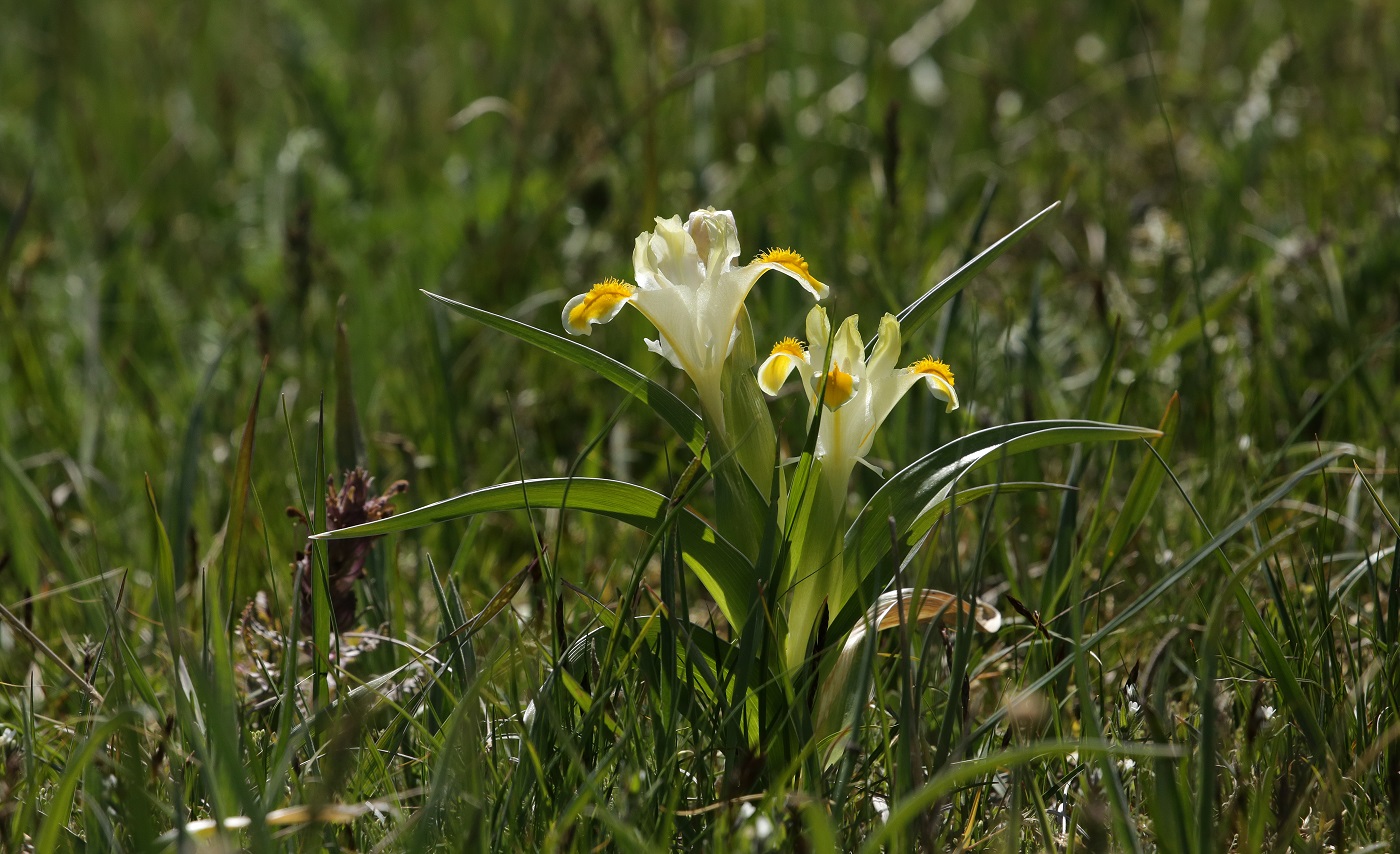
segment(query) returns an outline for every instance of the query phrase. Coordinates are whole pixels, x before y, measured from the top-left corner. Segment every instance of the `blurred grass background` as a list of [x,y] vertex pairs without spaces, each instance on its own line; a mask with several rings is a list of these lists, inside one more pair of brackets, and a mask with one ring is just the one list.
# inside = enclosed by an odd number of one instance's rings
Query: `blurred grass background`
[[[318,416],[351,397],[336,391],[336,322],[345,323],[350,384],[372,474],[412,482],[403,509],[512,477],[562,474],[624,398],[607,384],[431,306],[421,287],[556,331],[562,301],[608,275],[630,276],[631,241],[652,219],[709,205],[734,210],[746,254],[791,244],[834,289],[833,316],[861,312],[869,335],[880,311],[897,311],[978,249],[1057,199],[1063,210],[984,274],[917,343],[953,365],[965,408],[948,418],[932,399],[904,404],[871,455],[899,465],[971,428],[1021,419],[1080,416],[1118,327],[1123,341],[1112,389],[1125,423],[1156,424],[1175,390],[1184,416],[1172,464],[1206,520],[1228,518],[1320,446],[1351,442],[1376,483],[1391,483],[1400,409],[1400,227],[1400,13],[1388,2],[1068,2],[1011,6],[968,0],[921,3],[328,3],[76,2],[0,3],[0,270],[0,600],[78,669],[90,666],[110,613],[92,578],[114,591],[124,569],[134,644],[154,661],[150,477],[189,597],[224,536],[243,424],[266,358],[236,609],[257,589],[289,592],[300,535],[279,508],[300,505],[292,442],[306,483],[314,483]],[[394,633],[430,638],[437,620],[425,553],[476,611],[532,551],[523,515],[441,525],[404,538],[371,572]],[[662,426],[638,408],[581,470],[666,487],[684,461]],[[0,639],[9,726],[17,727],[32,675],[44,688],[33,705],[56,720],[79,710],[62,677],[7,627]],[[1118,597],[1126,598],[1203,539],[1184,503],[1165,496],[1153,511]],[[601,594],[635,549],[612,525],[578,519],[559,564],[568,579]],[[1055,497],[1005,502],[1005,572],[1043,562],[1054,532]],[[800,332],[804,294],[775,277],[748,302],[760,342]],[[588,342],[689,394],[684,381],[643,348],[644,320],[626,313]],[[1383,534],[1360,523],[1305,548],[1314,558],[1342,547],[1375,551]],[[1024,463],[1037,480],[1063,478],[1067,461],[1051,455]],[[791,398],[773,410],[801,430]],[[1339,473],[1329,493],[1359,495]],[[1128,666],[1133,645],[1104,666]]]

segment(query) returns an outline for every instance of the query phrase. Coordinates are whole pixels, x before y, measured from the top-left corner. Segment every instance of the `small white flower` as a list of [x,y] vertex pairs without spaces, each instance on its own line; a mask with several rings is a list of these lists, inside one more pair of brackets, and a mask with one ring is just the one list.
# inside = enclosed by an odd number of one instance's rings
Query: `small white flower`
[[774,826],[771,820],[766,816],[760,814],[754,822],[753,826],[755,842],[761,844],[766,843],[773,834]]
[[886,799],[877,795],[871,795],[871,804],[879,818],[883,822],[888,820],[890,810]]

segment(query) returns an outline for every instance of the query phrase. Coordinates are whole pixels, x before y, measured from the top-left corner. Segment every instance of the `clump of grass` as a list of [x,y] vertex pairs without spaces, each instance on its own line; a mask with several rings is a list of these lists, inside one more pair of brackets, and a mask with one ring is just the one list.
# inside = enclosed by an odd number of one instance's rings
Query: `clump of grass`
[[[169,14],[31,4],[8,17],[0,48],[0,534],[0,833],[10,848],[151,850],[229,821],[226,843],[273,849],[624,848],[1360,850],[1400,836],[1399,607],[1394,457],[1397,406],[1394,90],[1370,57],[1394,55],[1399,27],[1385,4],[1270,9],[1147,1],[1121,9],[1069,6],[1008,19],[990,4],[886,4],[878,17],[838,3],[758,12],[576,4],[541,15],[527,4],[358,10],[223,7]],[[773,607],[753,608],[762,631],[727,624],[685,563],[691,521],[639,531],[608,518],[542,506],[504,513],[482,492],[472,516],[380,540],[365,555],[355,620],[341,621],[326,544],[289,581],[286,558],[306,543],[271,507],[326,520],[325,475],[357,467],[410,481],[422,502],[537,478],[630,480],[712,518],[715,486],[689,468],[704,444],[617,390],[500,331],[511,321],[549,329],[566,297],[615,272],[653,213],[715,205],[740,211],[744,246],[796,243],[838,293],[836,315],[898,310],[1057,198],[1063,206],[927,321],[919,343],[955,366],[962,410],[912,402],[888,421],[867,458],[887,476],[932,450],[1014,422],[1074,419],[1161,426],[1162,438],[999,457],[967,477],[918,550],[874,516],[864,533],[887,580],[993,602],[1006,618],[993,636],[956,615],[887,632],[850,661],[856,726],[828,766],[804,719],[820,697],[818,665],[784,685],[762,667]],[[623,317],[598,348],[688,406],[690,387],[644,351],[641,321]],[[268,619],[263,696],[247,695],[239,616],[259,589]],[[748,305],[754,330],[789,335],[800,293],[775,289]],[[803,405],[781,397],[772,407],[779,457],[798,456],[808,436]],[[419,287],[491,312],[501,325],[455,321]],[[854,627],[852,614],[827,613],[814,653]],[[853,492],[875,495],[882,475],[856,468]]]

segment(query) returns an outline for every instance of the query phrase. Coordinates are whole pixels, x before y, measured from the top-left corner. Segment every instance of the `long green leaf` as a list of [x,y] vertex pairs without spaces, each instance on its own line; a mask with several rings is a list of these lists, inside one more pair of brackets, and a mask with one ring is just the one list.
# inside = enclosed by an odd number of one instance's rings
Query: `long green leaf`
[[528,324],[468,305],[425,290],[424,294],[479,322],[590,370],[614,384],[646,405],[676,430],[682,440],[696,453],[701,453],[706,431],[699,416],[678,397],[636,370],[581,343],[537,328]]
[[[661,532],[667,522],[668,498],[660,493],[620,481],[590,478],[548,478],[490,486],[370,523],[317,534],[314,539],[340,539],[387,534],[480,513],[530,508],[569,509],[609,516],[653,535]],[[688,509],[678,515],[677,529],[682,541],[684,559],[705,585],[731,624],[741,625],[754,598],[755,580],[752,566],[744,556]]]
[[[224,624],[231,627],[236,593],[243,532],[245,525],[245,507],[251,481],[251,471],[256,435],[256,423],[261,393],[266,376],[268,360],[265,356],[245,423],[235,467],[231,501],[227,525],[227,533],[222,562],[222,573],[218,586],[220,598],[218,605],[225,611],[214,610]],[[176,531],[176,536],[182,536],[182,531]]]
[[1076,490],[1076,487],[1060,483],[1036,481],[1015,481],[980,485],[962,489],[927,508],[911,526],[907,539],[915,542],[931,529],[948,511],[954,505],[961,506],[977,499],[991,495],[1041,491],[1048,492],[1068,492]]
[[909,796],[893,804],[888,817],[865,841],[860,850],[864,854],[871,854],[883,850],[910,824],[924,814],[939,800],[958,787],[1007,767],[1014,767],[1043,757],[1062,756],[1077,753],[1082,757],[1101,756],[1148,758],[1180,756],[1181,749],[1176,746],[1141,743],[1112,743],[1101,741],[1064,741],[1042,743],[1010,748],[999,753],[949,765]]

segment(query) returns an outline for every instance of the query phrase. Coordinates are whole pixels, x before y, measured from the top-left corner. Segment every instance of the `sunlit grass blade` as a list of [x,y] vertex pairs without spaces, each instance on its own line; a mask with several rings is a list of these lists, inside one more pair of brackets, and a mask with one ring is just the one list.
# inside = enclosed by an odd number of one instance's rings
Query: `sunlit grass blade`
[[226,343],[210,362],[194,402],[190,409],[182,438],[176,466],[170,473],[162,517],[168,520],[169,529],[175,533],[171,543],[174,565],[179,572],[187,567],[191,556],[187,554],[187,540],[185,533],[189,528],[195,493],[205,426],[206,412],[212,396],[212,386],[219,367],[228,348]]
[[1181,749],[1173,745],[1133,744],[1116,744],[1099,741],[1061,741],[1014,747],[997,753],[953,764],[941,771],[914,793],[891,806],[890,812],[884,823],[868,836],[859,850],[864,854],[879,852],[911,823],[948,793],[960,786],[1004,768],[1024,764],[1039,758],[1077,753],[1083,758],[1104,755],[1115,757],[1148,758],[1180,755]]
[[1395,534],[1400,537],[1400,522],[1386,505],[1373,485],[1361,470],[1359,464],[1352,462],[1357,474],[1379,511]]
[[[1330,754],[1330,747],[1313,703],[1304,690],[1293,663],[1282,648],[1269,625],[1265,622],[1252,598],[1239,579],[1223,550],[1216,548],[1215,554],[1223,568],[1230,573],[1227,583],[1242,612],[1246,625],[1265,664],[1265,669],[1278,683],[1278,689],[1284,701],[1293,713],[1311,747],[1314,757],[1323,764]],[[1153,449],[1153,453],[1166,471],[1204,531],[1210,535],[1210,529],[1172,469]]]
[[[1225,545],[1304,481],[1348,453],[1350,449],[1343,448],[1324,455],[1296,471],[1266,496],[1237,517],[1210,540],[1197,549],[1171,573],[1159,579],[1141,595],[1126,604],[1097,630],[1083,641],[1086,650],[1090,650],[1134,619],[1153,602],[1166,593]],[[1018,696],[1032,696],[1058,677],[1071,664],[1071,659],[1064,659],[1049,667],[1046,672],[1019,691]],[[1006,706],[989,714],[972,735],[973,740],[982,737],[1006,717]]]
[[366,449],[355,398],[351,369],[351,358],[349,337],[345,322],[337,322],[334,367],[336,394],[335,417],[335,456],[337,468],[343,472],[365,463]]
[[218,603],[225,611],[215,611],[223,627],[231,626],[236,594],[243,533],[245,525],[245,510],[251,481],[257,417],[261,393],[267,370],[267,359],[264,358],[244,427],[235,466],[227,526],[227,535],[222,556],[222,570],[217,589],[220,595]]
[[136,723],[139,719],[135,712],[127,711],[118,714],[96,726],[83,744],[68,759],[49,800],[50,808],[41,825],[34,841],[34,850],[39,854],[50,854],[58,849],[60,837],[66,827],[71,810],[75,803],[77,787],[84,772],[110,739],[123,727]]

